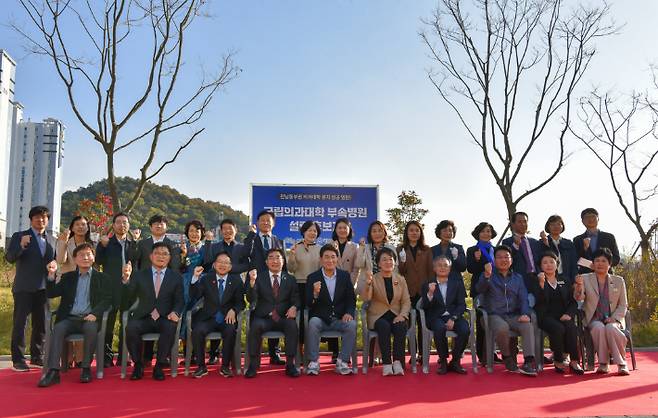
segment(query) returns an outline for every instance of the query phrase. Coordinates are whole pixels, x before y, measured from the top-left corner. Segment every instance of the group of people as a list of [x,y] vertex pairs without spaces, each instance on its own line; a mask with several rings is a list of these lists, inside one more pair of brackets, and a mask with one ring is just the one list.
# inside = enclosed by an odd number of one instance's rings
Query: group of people
[[[383,375],[404,375],[406,339],[423,339],[419,323],[417,336],[409,336],[411,309],[423,309],[438,352],[438,374],[466,373],[460,361],[472,331],[465,318],[467,293],[462,272],[471,272],[470,295],[479,309],[475,335],[478,359],[485,363],[487,355],[481,312],[487,312],[489,327],[503,358],[493,357],[509,370],[536,377],[537,364],[535,326],[548,335],[556,372],[582,374],[576,320],[580,312],[598,358],[598,373],[608,373],[611,360],[622,376],[629,373],[625,360],[624,318],[627,308],[624,280],[611,272],[620,259],[614,235],[598,230],[598,211],[589,207],[580,214],[586,231],[572,241],[561,236],[565,229],[561,216],[550,216],[538,240],[528,236],[528,214],[517,211],[510,220],[512,235],[497,246],[491,242],[498,235],[491,224],[483,221],[471,231],[476,243],[467,249],[453,241],[458,228],[449,220],[441,221],[434,231],[440,242],[432,247],[426,245],[422,223],[411,221],[405,227],[402,243],[396,247],[390,244],[385,225],[378,220],[370,224],[366,238],[355,244],[349,219],[337,219],[330,244],[318,245],[321,227],[311,219],[300,227],[301,240],[286,252],[281,240],[272,234],[276,216],[270,211],[261,211],[242,244],[235,241],[238,226],[227,218],[220,225],[222,236],[216,243],[207,239],[203,224],[196,219],[185,225],[185,240],[179,244],[166,237],[168,219],[158,214],[149,220],[151,236],[137,241],[129,235],[130,217],[122,212],[113,216],[111,236],[101,236],[97,243],[91,242],[87,218],[78,215],[56,241],[46,235],[50,211],[41,205],[30,209],[30,229],[13,234],[5,257],[17,267],[13,288],[14,314],[11,348],[14,371],[29,371],[25,356],[25,332],[27,316],[32,315],[31,365],[49,369],[38,382],[43,388],[59,382],[62,353],[67,334],[84,334],[84,343],[70,352],[81,369],[81,382],[92,381],[90,367],[103,314],[108,312],[104,366],[114,365],[113,340],[118,313],[130,312],[125,327],[126,345],[133,363],[131,380],[139,380],[152,362],[154,344],[141,342],[145,333],[159,333],[152,378],[163,381],[173,348],[187,330],[176,336],[178,322],[203,298],[203,307],[193,315],[191,352],[197,367],[193,377],[200,378],[208,374],[208,364],[219,363],[219,373],[226,378],[234,376],[234,349],[239,327],[239,317],[249,301],[245,378],[255,378],[260,364],[262,336],[270,330],[284,334],[285,360],[280,356],[278,338],[268,339],[269,364],[284,365],[287,376],[300,377],[299,354],[304,351],[306,375],[320,374],[319,349],[323,331],[336,331],[342,338],[327,338],[337,374],[351,375],[357,332],[357,296],[363,301],[368,329],[377,332],[377,348],[364,341],[364,350],[378,351]],[[43,347],[45,330],[44,304],[53,297],[61,297],[44,365]],[[222,348],[212,340],[206,361],[206,336],[212,332],[221,332]],[[510,337],[512,331],[521,336],[524,361],[520,368],[517,363],[517,339]],[[451,351],[445,334],[455,332]],[[123,346],[123,333],[119,333],[119,347]]]

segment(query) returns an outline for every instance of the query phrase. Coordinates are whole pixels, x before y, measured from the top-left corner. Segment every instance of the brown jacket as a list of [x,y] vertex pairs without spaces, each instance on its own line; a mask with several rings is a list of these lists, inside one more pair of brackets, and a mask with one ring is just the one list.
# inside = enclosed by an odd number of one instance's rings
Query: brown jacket
[[[609,297],[611,317],[621,323],[622,327],[625,326],[625,317],[627,309],[627,297],[624,279],[622,277],[608,274],[608,281]],[[596,273],[588,273],[582,275],[583,279],[584,297],[583,309],[585,313],[584,321],[586,326],[590,323],[596,310],[599,298],[599,288]],[[575,299],[580,299],[578,294]]]
[[371,286],[365,285],[361,292],[361,297],[364,302],[370,302],[367,311],[367,324],[369,329],[374,329],[374,322],[389,310],[408,319],[411,307],[410,297],[405,278],[396,272],[394,272],[392,277],[393,283],[393,297],[391,303],[388,302],[384,281],[381,272],[373,276],[373,282]]
[[[425,246],[425,248],[418,247],[415,260],[409,247],[405,247],[406,262],[399,262],[398,267],[399,272],[405,277],[411,298],[419,295],[422,285],[430,279],[434,277],[432,258],[432,252],[429,246]],[[402,250],[402,245],[397,247],[396,252],[398,255],[398,260],[400,259],[399,255]]]
[[[355,285],[359,274],[359,269],[356,265],[356,261],[358,248],[358,244],[357,244],[349,240],[346,244],[342,255],[339,259],[338,268],[347,272],[350,273],[351,280],[353,285]],[[338,241],[333,241],[334,245],[338,246]]]

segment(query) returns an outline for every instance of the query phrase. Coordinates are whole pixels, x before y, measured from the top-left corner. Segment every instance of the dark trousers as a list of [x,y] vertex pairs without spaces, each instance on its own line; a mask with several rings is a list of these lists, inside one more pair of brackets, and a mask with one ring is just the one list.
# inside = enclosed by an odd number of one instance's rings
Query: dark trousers
[[485,331],[484,327],[482,323],[482,314],[480,310],[476,310],[476,351],[478,360],[483,363],[486,363],[485,344]]
[[[218,324],[214,318],[210,318],[206,320],[197,322],[193,325],[192,330],[193,352],[196,353],[197,363],[200,367],[205,366],[205,337],[212,332],[221,332],[222,336],[222,364],[227,367],[230,365],[234,352],[234,347],[237,331],[237,324],[230,324],[224,323]],[[234,366],[239,367],[239,365]]]
[[406,321],[392,323],[396,316],[393,312],[389,311],[376,320],[374,327],[377,333],[383,364],[391,364],[391,334],[393,337],[393,359],[404,363],[405,339],[406,339],[407,327]]
[[35,292],[17,292],[13,293],[14,306],[13,311],[13,322],[11,342],[11,347],[12,363],[19,363],[25,362],[25,331],[27,324],[28,315],[31,315],[31,330],[30,352],[32,360],[41,359],[45,334],[45,320],[46,298],[45,290],[40,290]]
[[[449,316],[445,316],[436,319],[430,323],[430,329],[433,331],[434,339],[436,345],[440,360],[444,361],[447,360],[448,354],[448,341],[446,335],[447,330],[446,323],[450,318]],[[466,347],[470,333],[470,329],[467,321],[463,318],[458,318],[454,323],[452,331],[456,333],[457,337],[453,340],[452,357],[452,361],[459,361]]]
[[421,321],[420,316],[420,312],[415,308],[417,303],[420,298],[420,294],[411,297],[411,303],[412,309],[416,309],[417,314],[416,317],[417,322],[416,326],[417,334],[416,339],[417,337],[417,351],[418,355],[422,357],[423,337],[423,333]]
[[569,321],[562,321],[552,317],[546,316],[539,321],[539,327],[548,334],[550,347],[554,355],[554,361],[561,362],[564,358],[564,353],[569,353],[571,360],[579,361],[579,352],[577,346],[577,328],[573,319]]
[[175,338],[177,323],[171,321],[165,317],[160,316],[156,322],[150,317],[139,319],[130,318],[126,327],[126,340],[129,353],[135,363],[142,366],[142,342],[141,335],[148,333],[159,333],[157,352],[157,362],[161,364],[166,363],[172,349]]
[[65,338],[71,334],[83,334],[84,338],[83,345],[83,357],[81,367],[86,368],[90,367],[93,354],[96,350],[97,335],[99,327],[97,321],[85,321],[79,317],[69,317],[57,322],[54,327],[50,338],[48,354],[48,369],[60,370],[60,360],[65,342]]
[[[113,347],[114,329],[117,317],[119,321],[119,330],[123,329],[123,325],[122,312],[112,308],[108,315],[108,318],[105,336],[104,335],[105,353],[105,363],[108,364],[113,361],[114,357]],[[123,343],[123,333],[119,331],[118,338],[118,355],[117,362],[120,362]]]
[[[304,324],[304,311],[306,307],[305,299],[306,291],[306,283],[297,283],[298,287],[298,290],[300,298],[300,307],[297,311],[297,315],[300,315],[300,324]],[[305,340],[305,326],[300,326],[299,329],[299,341],[303,344]]]
[[297,351],[299,330],[295,319],[282,318],[278,321],[275,321],[270,318],[253,318],[250,327],[248,338],[248,344],[251,361],[253,361],[259,357],[261,345],[261,337],[264,332],[273,331],[279,331],[284,333],[285,337],[285,348],[286,360],[288,364],[292,364]]

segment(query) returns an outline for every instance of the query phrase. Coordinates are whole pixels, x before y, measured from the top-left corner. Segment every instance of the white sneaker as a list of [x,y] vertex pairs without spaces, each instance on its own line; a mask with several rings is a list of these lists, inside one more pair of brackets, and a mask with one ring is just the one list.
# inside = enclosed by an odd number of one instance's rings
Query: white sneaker
[[392,365],[388,364],[384,364],[386,365],[383,365],[383,376],[389,376],[393,375],[393,369]]
[[338,358],[336,362],[335,370],[337,374],[343,375],[347,375],[352,374],[352,369],[348,364],[344,362],[339,358]]
[[316,361],[310,361],[306,369],[306,374],[309,375],[319,375],[320,369],[319,363]]
[[392,366],[394,375],[404,375],[404,369],[400,361],[394,361]]

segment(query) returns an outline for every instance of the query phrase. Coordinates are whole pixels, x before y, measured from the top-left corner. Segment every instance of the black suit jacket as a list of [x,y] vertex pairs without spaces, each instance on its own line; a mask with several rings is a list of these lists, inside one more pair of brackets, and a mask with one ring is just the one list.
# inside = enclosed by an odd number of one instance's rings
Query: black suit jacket
[[[258,234],[250,231],[247,235],[244,241],[244,252],[248,259],[248,269],[266,270],[267,270],[265,251],[263,247],[261,238]],[[274,235],[270,235],[271,241],[271,248],[284,248],[283,243],[279,238]],[[283,270],[287,271],[284,257],[284,266]]]
[[[115,235],[109,239],[107,246],[98,245],[96,251],[96,264],[103,269],[103,273],[107,274],[107,279],[111,282],[112,300],[112,306],[118,309],[121,305],[122,283],[122,247]],[[135,265],[138,263],[130,258],[136,251],[134,251],[137,244],[135,241],[126,239],[124,255],[126,262],[130,261]]]
[[478,249],[477,245],[468,248],[466,253],[467,267],[468,272],[471,273],[470,295],[473,299],[477,296],[477,292],[476,287],[478,279],[484,271],[484,267],[487,262],[487,260],[483,254],[478,262],[475,258],[475,253]]
[[[312,273],[308,276],[306,287],[306,299],[309,310],[309,319],[312,317],[319,317],[327,324],[331,323],[332,319],[341,319],[345,314],[349,314],[355,319],[356,302],[356,298],[351,280],[350,272],[338,269],[336,271],[336,284],[333,301],[331,300],[328,289],[323,276],[322,269]],[[313,295],[313,289],[316,282],[321,282],[321,289],[317,300]]]
[[[451,272],[462,272],[466,271],[467,266],[465,253],[462,245],[450,242],[448,246],[447,256],[451,259],[452,263]],[[438,244],[432,247],[432,258],[436,258],[437,256],[441,255],[441,249],[440,244]],[[458,253],[457,258],[453,258],[451,248],[456,248]]]
[[140,319],[148,317],[155,307],[162,318],[174,311],[180,318],[184,306],[183,291],[183,283],[182,276],[177,272],[169,268],[166,269],[159,293],[156,299],[152,270],[149,268],[137,272],[132,275],[128,284],[123,285],[124,294],[122,300],[125,302],[123,310],[127,309],[134,303],[135,299],[139,299],[139,303],[136,309],[131,312],[131,318]]
[[[422,302],[421,307],[425,310],[426,320],[428,325],[437,319],[442,317],[445,312],[449,312],[451,318],[454,320],[461,318],[466,310],[466,305],[465,301],[466,295],[465,287],[462,278],[453,272],[449,276],[445,303],[438,287],[438,282],[435,278],[423,285],[421,292]],[[437,285],[432,300],[428,299],[427,295],[430,283],[436,283]]]
[[[46,267],[49,262],[55,259],[55,251],[50,238],[46,237],[46,249],[44,255],[41,254],[37,240],[30,227],[30,229],[14,233],[7,248],[5,256],[6,260],[11,263],[16,263],[16,272],[14,282],[12,288],[12,292],[34,292],[44,288],[47,271]],[[21,238],[26,235],[32,236],[30,242],[24,250],[20,245]]]
[[[613,254],[611,267],[618,265],[620,261],[620,255],[614,235],[603,231],[598,231],[597,249],[605,247],[609,249]],[[593,252],[591,246],[586,250],[584,248],[584,238],[588,237],[587,231],[582,234],[575,237],[574,238],[573,242],[576,249],[577,256],[593,261]],[[580,275],[581,274],[592,272],[589,268],[578,266]]]
[[249,257],[245,249],[244,245],[234,241],[232,246],[227,246],[225,242],[222,240],[216,243],[212,243],[209,250],[204,254],[204,271],[213,271],[212,263],[213,264],[216,257],[220,252],[224,251],[228,252],[231,258],[232,267],[231,272],[232,273],[240,274],[249,270]]
[[[151,268],[150,256],[154,242],[152,236],[141,240],[134,246],[131,255],[130,253],[130,258],[137,265],[133,265],[133,269],[142,270]],[[165,237],[162,242],[164,242],[169,247],[171,258],[168,267],[173,270],[179,273],[181,266],[181,251],[179,246],[169,238]]]
[[225,316],[231,308],[235,311],[236,315],[245,308],[244,295],[244,286],[240,276],[237,274],[230,273],[227,277],[221,302],[219,298],[217,274],[213,270],[211,273],[203,274],[197,282],[191,286],[192,299],[204,298],[203,308],[197,314],[195,319],[203,321],[214,317],[219,310]]
[[513,271],[520,274],[523,278],[527,289],[529,282],[529,275],[527,272],[527,264],[532,262],[535,267],[535,271],[539,271],[538,267],[541,255],[543,253],[541,243],[534,238],[527,236],[530,246],[532,252],[533,260],[526,260],[525,254],[521,248],[517,249],[514,246],[514,237],[511,236],[502,240],[502,244],[508,246],[512,251],[513,262],[512,267]]
[[275,309],[281,318],[284,318],[286,313],[290,307],[295,306],[299,311],[300,307],[300,300],[296,278],[283,270],[279,278],[280,285],[278,298],[274,298],[269,272],[268,270],[260,270],[253,288],[250,285],[248,277],[245,284],[247,301],[251,303],[255,303],[254,315],[259,318],[269,318],[271,313]]
[[559,316],[566,313],[573,318],[575,318],[577,314],[577,303],[573,297],[572,285],[565,276],[558,276],[558,289],[559,289],[563,304],[567,309],[560,309],[556,306],[551,306],[549,303],[549,292],[550,286],[546,281],[543,290],[539,285],[538,279],[536,275],[533,275],[530,286],[529,292],[535,295],[536,302],[534,309],[540,321],[550,313],[559,311]]
[[[50,280],[47,281],[46,293],[48,298],[62,297],[56,313],[56,322],[66,319],[70,314],[75,302],[79,273],[77,269],[74,271],[64,273],[58,283]],[[106,275],[96,270],[92,270],[89,292],[90,296],[91,314],[97,317],[97,322],[100,326],[103,314],[111,306],[112,294],[112,290],[110,281]]]
[[[561,237],[557,249],[561,259],[562,275],[566,278],[573,284],[575,277],[578,272],[578,267],[577,263],[578,259],[577,253],[574,245],[572,241]],[[542,249],[542,252],[549,251],[555,252],[555,247],[549,237],[549,242],[548,246],[543,243],[543,241],[539,241]]]

